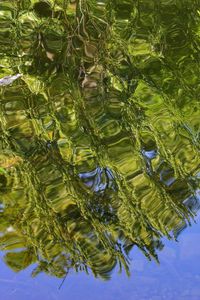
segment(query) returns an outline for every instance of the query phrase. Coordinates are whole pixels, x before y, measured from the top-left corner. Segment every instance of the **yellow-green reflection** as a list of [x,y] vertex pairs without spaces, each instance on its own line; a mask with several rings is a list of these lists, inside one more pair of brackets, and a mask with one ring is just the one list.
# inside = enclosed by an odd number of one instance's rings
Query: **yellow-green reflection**
[[43,271],[59,277],[65,276],[71,268],[78,270],[91,270],[95,275],[107,279],[116,264],[125,267],[128,274],[128,254],[135,245],[149,258],[157,258],[157,251],[163,248],[161,236],[174,237],[188,224],[199,207],[198,199],[199,177],[199,150],[200,116],[199,99],[199,1],[124,1],[66,1],[62,0],[50,1],[21,0],[17,1],[3,1],[0,5],[0,154],[0,249],[5,252],[4,261],[15,271],[19,271],[34,263],[38,264],[33,274]]

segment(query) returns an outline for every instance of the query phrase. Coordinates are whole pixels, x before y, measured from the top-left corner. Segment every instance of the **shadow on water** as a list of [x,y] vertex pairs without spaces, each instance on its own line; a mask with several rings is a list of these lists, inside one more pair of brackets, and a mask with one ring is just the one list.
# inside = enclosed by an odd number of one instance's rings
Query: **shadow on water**
[[88,272],[107,280],[115,267],[122,268],[129,274],[129,254],[133,247],[138,247],[148,259],[159,260],[158,252],[163,249],[162,236],[173,240],[192,222],[199,208],[200,193],[199,188],[200,171],[199,160],[200,109],[199,104],[199,1],[89,1],[49,1],[22,0],[18,1],[3,1],[0,5],[0,196],[0,250],[4,252],[4,262],[17,273],[32,264],[36,264],[33,275],[43,272],[62,278],[72,269]]

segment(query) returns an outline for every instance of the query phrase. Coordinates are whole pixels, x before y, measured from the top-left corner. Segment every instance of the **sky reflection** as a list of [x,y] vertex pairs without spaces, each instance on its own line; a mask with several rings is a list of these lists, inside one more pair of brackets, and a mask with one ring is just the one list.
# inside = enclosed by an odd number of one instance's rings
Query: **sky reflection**
[[0,281],[1,299],[8,300],[33,300],[37,299],[62,300],[67,299],[72,300],[102,300],[120,300],[124,299],[131,300],[137,299],[144,300],[160,300],[164,299],[189,300],[200,300],[200,258],[200,216],[198,216],[197,223],[183,231],[179,237],[177,243],[173,241],[165,240],[165,248],[159,253],[160,265],[155,262],[149,262],[140,251],[135,248],[131,253],[132,262],[130,267],[132,275],[129,279],[124,273],[120,275],[115,272],[110,281],[105,282],[82,273],[71,273],[66,280],[60,289],[61,280],[42,274],[33,279],[30,276],[31,267],[17,274],[12,271],[0,260]]

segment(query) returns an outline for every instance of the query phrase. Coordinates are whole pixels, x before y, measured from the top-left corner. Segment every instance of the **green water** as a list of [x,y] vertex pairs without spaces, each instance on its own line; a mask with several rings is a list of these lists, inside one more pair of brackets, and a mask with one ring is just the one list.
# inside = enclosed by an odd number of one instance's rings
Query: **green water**
[[148,259],[159,260],[159,252],[163,247],[162,237],[176,239],[180,232],[192,222],[199,208],[200,153],[200,103],[199,99],[200,87],[200,19],[200,0],[138,0],[110,1],[82,0],[76,1],[54,0],[48,1],[22,0],[0,2],[0,250],[4,252],[5,263],[16,272],[24,269],[32,264],[36,265],[33,275],[43,272],[62,278],[71,270],[91,272],[96,276],[108,279],[112,270],[124,268],[129,275],[129,252],[137,246]]

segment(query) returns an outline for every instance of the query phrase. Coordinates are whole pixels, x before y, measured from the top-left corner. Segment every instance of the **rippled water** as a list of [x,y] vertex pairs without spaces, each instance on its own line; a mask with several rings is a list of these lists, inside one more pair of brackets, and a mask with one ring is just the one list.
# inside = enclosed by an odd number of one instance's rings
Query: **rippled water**
[[1,1],[0,8],[0,245],[4,261],[16,273],[34,264],[33,276],[43,272],[64,279],[71,270],[86,271],[104,279],[109,279],[114,268],[130,273],[129,255],[136,247],[149,259],[159,260],[159,253],[164,247],[163,236],[174,240],[194,220],[200,206],[200,126],[199,77],[200,21],[198,0],[181,1],[128,1],[74,1],[54,0],[48,1],[23,0],[19,1]]

